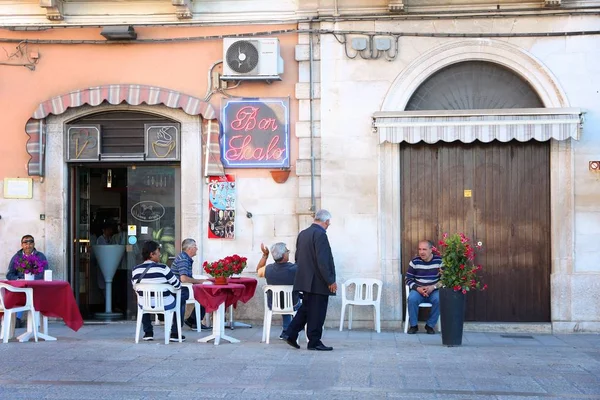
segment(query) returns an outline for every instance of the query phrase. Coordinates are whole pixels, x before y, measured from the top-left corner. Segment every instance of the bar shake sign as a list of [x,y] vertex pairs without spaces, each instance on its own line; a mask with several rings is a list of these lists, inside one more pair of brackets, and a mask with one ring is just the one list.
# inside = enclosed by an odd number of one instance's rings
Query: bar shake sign
[[225,167],[234,168],[286,168],[290,166],[289,149],[290,145],[289,120],[289,98],[262,98],[258,99],[223,99],[221,106],[222,128],[221,139],[221,157]]

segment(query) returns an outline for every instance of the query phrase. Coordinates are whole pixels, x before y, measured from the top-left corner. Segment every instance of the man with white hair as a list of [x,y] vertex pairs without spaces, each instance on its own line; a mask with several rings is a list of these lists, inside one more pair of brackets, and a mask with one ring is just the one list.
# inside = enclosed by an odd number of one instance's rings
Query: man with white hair
[[297,349],[301,348],[297,342],[299,332],[306,326],[308,341],[307,350],[330,351],[334,349],[324,345],[321,340],[322,334],[322,329],[326,316],[329,296],[335,295],[337,290],[335,267],[330,245],[327,237],[326,230],[330,226],[331,215],[327,210],[321,209],[315,215],[313,224],[299,234],[297,240],[295,258],[298,266],[293,289],[303,293],[303,301],[295,316],[284,334],[284,338],[288,344]]
[[[198,250],[196,240],[189,238],[182,241],[182,251],[174,260],[171,266],[171,270],[180,280],[183,283],[199,284],[204,282],[204,279],[195,279],[192,274],[193,258],[196,254]],[[186,301],[190,298],[190,294],[187,287],[183,287],[181,297],[181,313],[182,319],[185,314]],[[193,311],[191,315],[183,322],[192,329],[196,329],[198,321],[196,321],[195,314]],[[204,317],[205,313],[205,308],[201,305],[201,321]],[[201,329],[208,329],[209,327],[201,325]],[[173,326],[176,330],[175,320]]]
[[[289,262],[289,250],[284,242],[277,242],[271,248],[271,254],[275,262],[265,266],[267,260],[269,255],[269,250],[261,242],[261,248],[263,255],[257,266],[257,273],[258,277],[265,277],[268,285],[293,285],[297,269],[297,265],[293,263]],[[292,319],[291,315],[282,315],[282,332],[279,338],[284,340],[284,333]],[[299,308],[299,296],[298,292],[293,292],[293,297],[294,309]],[[269,309],[271,306],[271,294],[269,291],[268,302]]]

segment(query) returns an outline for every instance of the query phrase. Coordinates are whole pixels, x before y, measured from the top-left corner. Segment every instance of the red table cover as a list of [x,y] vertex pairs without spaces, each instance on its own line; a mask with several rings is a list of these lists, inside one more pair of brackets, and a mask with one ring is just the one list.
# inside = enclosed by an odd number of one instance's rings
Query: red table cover
[[[229,283],[241,284],[245,287],[240,300],[244,303],[246,303],[254,296],[258,281],[257,279],[246,277],[229,277]],[[233,305],[236,307],[236,304]]]
[[[33,299],[35,310],[40,312],[47,317],[53,317],[62,318],[66,325],[74,331],[78,331],[83,325],[83,320],[73,294],[72,289],[69,283],[65,281],[21,280],[6,280],[1,282],[6,283],[12,286],[22,288],[33,288]],[[13,293],[6,291],[6,307],[11,308],[17,306],[25,305],[25,294],[21,293]]]
[[243,294],[245,290],[245,285],[234,283],[229,283],[226,285],[215,285],[195,284],[192,286],[194,291],[194,296],[197,301],[205,307],[206,312],[212,312],[217,310],[220,304],[225,303],[226,308],[242,299]]
[[[232,305],[236,307],[238,301],[247,302],[254,296],[258,281],[254,278],[240,277],[230,277],[228,285],[211,285],[193,284],[195,298],[204,306],[207,312],[212,312],[218,309],[219,305],[224,302],[226,308]],[[214,277],[209,279],[214,282]]]

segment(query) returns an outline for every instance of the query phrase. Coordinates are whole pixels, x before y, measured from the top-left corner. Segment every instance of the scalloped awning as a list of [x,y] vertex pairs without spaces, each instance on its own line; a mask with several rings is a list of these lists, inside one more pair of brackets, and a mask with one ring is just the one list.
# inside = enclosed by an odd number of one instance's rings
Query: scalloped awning
[[495,140],[506,142],[515,139],[522,142],[534,139],[539,141],[574,139],[579,139],[582,127],[582,111],[577,108],[534,108],[530,109],[463,110],[378,112],[373,115],[373,125],[379,136],[379,142],[399,143],[404,142],[412,144],[422,141],[429,143],[458,141],[468,143],[478,140],[486,143]]
[[44,170],[46,135],[46,118],[49,114],[60,115],[68,109],[85,105],[97,106],[105,102],[115,105],[126,103],[132,105],[139,105],[143,103],[150,105],[157,105],[162,104],[170,108],[178,108],[190,115],[200,115],[203,119],[203,142],[205,159],[204,176],[224,175],[224,169],[220,159],[219,136],[219,123],[217,119],[217,114],[211,104],[194,97],[164,88],[130,84],[121,84],[117,85],[107,85],[79,90],[49,99],[39,105],[26,125],[25,130],[29,137],[26,147],[31,158],[28,164],[28,175],[33,176],[44,176]]

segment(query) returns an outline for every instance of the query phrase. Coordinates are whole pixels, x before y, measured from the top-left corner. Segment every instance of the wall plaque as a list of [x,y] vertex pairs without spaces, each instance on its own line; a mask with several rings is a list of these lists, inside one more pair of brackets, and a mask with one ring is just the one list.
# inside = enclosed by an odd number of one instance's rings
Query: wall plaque
[[285,168],[290,166],[290,145],[289,98],[261,98],[257,99],[222,99],[222,113],[221,157],[225,167],[234,168]]

